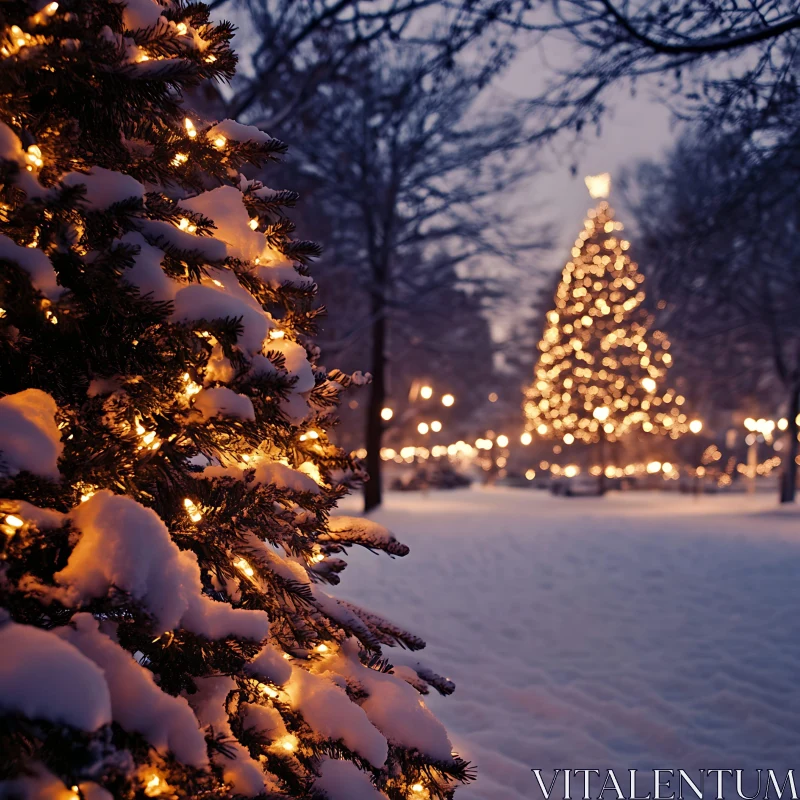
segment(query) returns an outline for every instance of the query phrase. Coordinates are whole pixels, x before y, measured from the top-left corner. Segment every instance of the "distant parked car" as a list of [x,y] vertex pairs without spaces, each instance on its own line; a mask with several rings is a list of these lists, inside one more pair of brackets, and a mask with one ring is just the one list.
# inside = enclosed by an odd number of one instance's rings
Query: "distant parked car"
[[391,484],[392,489],[400,491],[415,491],[431,489],[452,489],[465,487],[471,484],[470,478],[454,470],[446,464],[431,467],[425,466],[416,469],[413,473],[402,478],[398,477]]
[[553,495],[569,497],[578,496],[600,496],[600,483],[597,477],[589,475],[579,475],[573,478],[561,477],[555,478],[551,481],[550,490]]
[[533,481],[518,473],[510,473],[497,481],[497,485],[517,488],[533,488]]

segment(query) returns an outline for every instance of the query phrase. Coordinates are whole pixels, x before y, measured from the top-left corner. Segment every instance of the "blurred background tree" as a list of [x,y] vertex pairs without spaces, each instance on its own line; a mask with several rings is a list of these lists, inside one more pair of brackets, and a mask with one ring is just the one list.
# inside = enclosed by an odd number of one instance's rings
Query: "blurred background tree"
[[757,163],[748,157],[747,142],[739,135],[709,136],[707,129],[689,131],[663,164],[642,164],[635,173],[636,215],[650,278],[663,305],[659,316],[678,336],[680,355],[676,362],[684,362],[696,395],[706,397],[710,407],[738,407],[750,409],[756,417],[775,397],[787,423],[787,447],[783,457],[785,467],[780,499],[794,501],[797,469],[797,417],[800,411],[800,278],[791,244],[800,226],[797,180],[799,163],[784,149]]
[[[310,143],[285,163],[286,185],[298,186],[303,197],[299,221],[313,218],[326,250],[320,279],[331,309],[319,342],[324,352],[373,374],[373,387],[351,398],[339,436],[346,445],[365,452],[373,482],[367,490],[369,508],[380,502],[380,446],[406,444],[429,410],[409,400],[419,382],[437,377],[437,392],[459,397],[447,430],[464,437],[498,425],[519,424],[520,388],[530,380],[530,343],[538,340],[546,311],[534,298],[532,312],[504,320],[504,312],[525,287],[549,281],[561,258],[548,261],[520,245],[553,239],[554,220],[513,206],[513,192],[532,194],[535,154],[574,154],[609,118],[623,88],[635,93],[645,85],[689,131],[667,163],[629,171],[625,199],[637,208],[634,227],[642,226],[640,264],[648,279],[654,270],[647,306],[681,355],[680,380],[697,385],[696,407],[790,413],[795,382],[787,313],[772,314],[761,288],[761,326],[755,335],[752,297],[747,327],[739,323],[745,296],[730,288],[741,284],[745,248],[757,248],[763,268],[774,260],[743,227],[727,234],[714,215],[750,209],[747,225],[762,233],[776,212],[776,196],[734,210],[746,189],[780,176],[787,187],[796,182],[798,103],[796,75],[800,6],[793,0],[683,0],[660,4],[606,0],[473,0],[444,4],[426,0],[216,0],[217,14],[234,15],[242,30],[246,64],[224,96],[199,92],[196,102],[218,107],[220,116],[238,116],[288,140]],[[714,340],[714,363],[701,361],[688,305],[677,301],[677,256],[691,242],[715,255],[703,264],[706,298],[720,324],[705,334]],[[569,56],[557,70],[545,58],[518,98],[506,98],[498,87],[521,54],[555,47]],[[702,146],[711,132],[725,154],[702,164]],[[672,235],[669,248],[657,250],[656,219]],[[778,384],[785,400],[778,403],[763,394]],[[695,258],[681,274],[687,281],[701,267]],[[367,318],[354,312],[366,298],[372,307]],[[716,168],[707,187],[693,177]],[[658,180],[676,181],[658,198]],[[768,341],[779,342],[768,355],[756,356]],[[797,476],[786,473],[785,500]],[[391,406],[392,420],[380,417]]]

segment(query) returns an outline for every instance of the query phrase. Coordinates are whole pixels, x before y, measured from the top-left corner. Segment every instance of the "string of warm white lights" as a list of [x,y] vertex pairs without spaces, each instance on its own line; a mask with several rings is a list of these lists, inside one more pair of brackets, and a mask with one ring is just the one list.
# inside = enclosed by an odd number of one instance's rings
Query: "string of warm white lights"
[[[628,254],[630,243],[619,235],[623,228],[608,203],[604,200],[590,210],[562,273],[552,309],[547,315],[532,385],[527,389],[524,407],[528,430],[542,437],[562,439],[566,445],[576,440],[586,443],[617,440],[635,428],[676,438],[687,431],[698,432],[700,421],[690,421],[682,408],[686,398],[663,385],[672,360],[669,338],[660,330],[651,330],[653,318],[644,308],[644,277]],[[596,193],[602,189],[592,184]]]

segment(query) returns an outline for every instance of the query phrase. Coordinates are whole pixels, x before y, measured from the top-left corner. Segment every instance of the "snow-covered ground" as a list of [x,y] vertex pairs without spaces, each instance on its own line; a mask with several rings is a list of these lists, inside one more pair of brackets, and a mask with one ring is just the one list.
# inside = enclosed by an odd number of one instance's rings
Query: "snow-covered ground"
[[[479,489],[429,494],[389,494],[385,507],[373,516],[412,548],[409,557],[394,560],[364,552],[353,553],[337,594],[379,612],[425,637],[430,644],[420,659],[456,682],[458,691],[449,698],[432,697],[429,704],[447,726],[457,750],[478,765],[479,782],[456,793],[461,800],[526,800],[541,796],[531,769],[774,768],[796,767],[800,729],[800,509],[778,510],[774,496],[720,496],[696,498],[659,493],[612,494],[605,498],[555,498],[537,490]],[[347,499],[348,512],[357,509],[356,497]]]

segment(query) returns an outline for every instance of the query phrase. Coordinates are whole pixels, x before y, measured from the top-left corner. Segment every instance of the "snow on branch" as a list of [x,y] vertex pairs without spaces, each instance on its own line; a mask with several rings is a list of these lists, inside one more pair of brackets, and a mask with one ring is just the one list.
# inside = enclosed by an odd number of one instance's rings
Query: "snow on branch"
[[68,642],[102,670],[109,691],[113,720],[127,730],[139,732],[159,751],[171,751],[180,762],[198,767],[206,766],[208,762],[205,738],[189,705],[184,698],[168,695],[158,687],[151,672],[138,664],[131,655],[99,630],[99,623],[89,614],[81,613],[74,616],[70,626],[61,627],[54,632],[63,642]]
[[112,716],[110,695],[102,669],[70,643],[59,638],[52,632],[8,621],[0,625],[0,712],[18,712],[30,718],[68,725],[81,730],[94,731],[111,721]]
[[371,520],[346,516],[336,516],[329,519],[327,532],[320,533],[317,541],[334,543],[346,548],[355,544],[371,550],[380,550],[395,556],[403,557],[408,554],[409,548],[396,540],[393,534],[383,526]]
[[424,640],[389,621],[375,614],[344,600],[337,599],[338,603],[348,609],[360,619],[369,629],[374,637],[381,643],[390,646],[399,645],[410,650],[419,650],[425,648],[426,644]]
[[55,480],[60,478],[57,463],[63,449],[59,430],[55,420],[57,409],[56,403],[50,395],[37,389],[26,390],[0,398],[0,472],[5,471],[12,476],[24,471]]
[[74,509],[69,517],[82,534],[64,569],[54,575],[59,586],[51,594],[69,606],[79,606],[92,599],[105,596],[112,586],[127,592],[151,614],[159,631],[174,630],[180,625],[196,634],[217,640],[232,635],[259,642],[267,636],[269,626],[268,615],[262,611],[232,608],[228,604],[215,601],[203,593],[197,558],[193,553],[182,551],[173,542],[165,525],[156,513],[128,497],[115,495],[103,489]]
[[23,247],[17,244],[7,236],[0,234],[0,259],[16,263],[23,271],[27,273],[34,288],[41,292],[47,300],[56,301],[63,295],[66,289],[58,285],[56,273],[49,258],[39,249],[32,247]]

